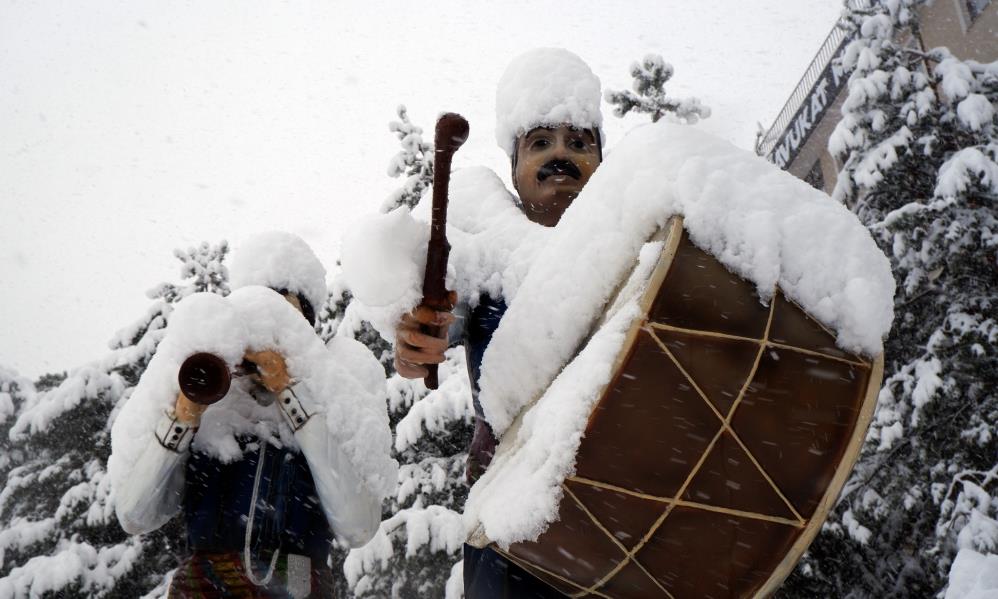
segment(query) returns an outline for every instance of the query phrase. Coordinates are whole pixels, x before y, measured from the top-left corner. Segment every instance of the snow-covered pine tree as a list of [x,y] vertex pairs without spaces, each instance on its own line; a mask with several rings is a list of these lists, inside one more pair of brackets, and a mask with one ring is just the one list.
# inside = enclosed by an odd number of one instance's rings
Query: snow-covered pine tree
[[177,519],[158,531],[139,537],[128,537],[118,525],[106,476],[106,462],[110,452],[110,428],[121,402],[126,401],[161,340],[174,303],[198,290],[227,294],[227,275],[223,262],[229,248],[224,242],[217,246],[203,245],[174,253],[182,263],[182,285],[162,284],[146,294],[154,301],[143,317],[116,334],[105,357],[67,374],[45,375],[34,384],[2,368],[0,374],[0,450],[0,597],[134,598],[164,587],[164,577],[180,559],[177,540],[185,537]]
[[680,121],[693,125],[702,118],[710,117],[710,108],[702,104],[698,98],[693,97],[678,99],[667,96],[664,87],[674,74],[674,70],[671,64],[665,62],[662,56],[649,53],[640,63],[636,62],[632,63],[630,74],[633,78],[633,92],[629,90],[617,91],[607,90],[604,95],[606,102],[615,106],[614,114],[620,118],[631,112],[651,114],[652,122],[656,122],[669,113]]
[[399,486],[385,511],[385,517],[373,541],[362,548],[351,551],[345,561],[345,571],[355,597],[377,598],[443,597],[453,570],[459,578],[460,570],[455,568],[465,538],[461,515],[468,491],[464,476],[467,448],[471,438],[473,412],[463,348],[456,348],[448,351],[446,362],[439,367],[440,386],[428,393],[421,380],[407,380],[394,373],[389,380],[389,413],[395,436],[395,457],[400,462]]
[[946,588],[949,569],[958,550],[998,553],[998,187],[998,62],[986,64],[956,59],[944,47],[923,51],[918,45],[918,0],[879,0],[863,12],[846,6],[845,25],[859,32],[842,60],[853,68],[841,121],[830,140],[829,149],[845,160],[833,195],[857,212],[891,260],[898,283],[893,329],[885,347],[886,371],[874,421],[856,468],[826,526],[780,594],[787,597],[932,597]]
[[[25,377],[21,376],[14,370],[0,366],[0,477],[5,477],[10,468],[24,459],[13,450],[8,435],[16,417],[22,406],[34,397],[36,390],[34,383]],[[0,556],[2,556],[3,544],[0,540]]]
[[421,381],[404,379],[394,372],[394,350],[363,316],[340,275],[335,275],[330,286],[329,301],[317,324],[324,341],[338,335],[347,335],[365,344],[384,365],[388,379],[388,404],[390,424],[395,434],[395,458],[401,463],[397,493],[385,506],[381,525],[374,541],[359,549],[335,548],[332,557],[334,567],[344,566],[349,586],[337,588],[340,597],[443,597],[451,571],[459,560],[464,537],[460,516],[468,490],[464,478],[464,466],[472,430],[471,397],[463,348],[451,349],[439,371],[440,387],[429,392]]
[[[354,310],[347,311],[353,300],[353,295],[347,286],[341,273],[336,272],[329,286],[327,300],[317,319],[316,326],[318,334],[323,341],[327,343],[343,329],[343,333],[352,337],[367,347],[385,368],[387,377],[394,373],[393,361],[394,354],[390,343],[384,339],[374,327]],[[335,266],[340,267],[339,260]]]
[[386,213],[400,206],[414,207],[420,200],[427,189],[432,185],[434,157],[432,143],[423,141],[422,134],[424,130],[410,122],[405,105],[399,105],[397,109],[398,121],[389,122],[389,128],[400,140],[401,149],[390,161],[387,172],[390,177],[407,176],[402,186],[391,194],[382,205],[381,211]]

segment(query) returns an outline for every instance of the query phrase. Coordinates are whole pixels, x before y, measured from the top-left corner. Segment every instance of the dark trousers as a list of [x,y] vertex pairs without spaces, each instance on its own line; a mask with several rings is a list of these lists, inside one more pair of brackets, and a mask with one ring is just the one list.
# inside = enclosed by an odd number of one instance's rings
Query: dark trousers
[[465,599],[561,599],[565,596],[542,582],[492,549],[488,548],[481,549],[465,544],[463,566],[465,590]]

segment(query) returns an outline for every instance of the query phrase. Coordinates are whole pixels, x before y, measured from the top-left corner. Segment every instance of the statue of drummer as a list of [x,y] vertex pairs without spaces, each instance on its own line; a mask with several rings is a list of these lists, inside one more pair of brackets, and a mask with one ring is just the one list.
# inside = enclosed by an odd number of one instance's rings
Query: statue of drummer
[[[554,228],[602,161],[600,81],[577,55],[562,49],[544,48],[527,52],[512,61],[500,81],[497,92],[497,141],[510,158],[512,183],[517,193],[518,205],[531,222]],[[465,346],[475,409],[475,429],[469,452],[466,476],[472,484],[490,464],[497,443],[478,399],[480,369],[485,351],[507,308],[504,298],[483,295],[458,328],[452,313],[436,311],[422,304],[403,317],[396,329],[395,367],[401,376],[418,379],[427,376],[426,364],[443,363],[445,350],[456,342]],[[490,597],[558,597],[562,596],[489,548],[479,549],[465,544],[464,559],[465,594],[470,599]],[[443,331],[438,338],[421,332],[428,327]]]

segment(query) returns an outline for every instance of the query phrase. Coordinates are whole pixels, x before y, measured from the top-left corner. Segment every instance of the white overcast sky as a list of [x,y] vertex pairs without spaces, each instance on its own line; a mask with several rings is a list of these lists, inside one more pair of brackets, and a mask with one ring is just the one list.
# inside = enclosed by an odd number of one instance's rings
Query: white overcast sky
[[[386,177],[386,166],[398,143],[386,127],[399,103],[407,104],[412,119],[429,131],[438,112],[459,111],[471,122],[471,138],[455,158],[455,166],[486,164],[506,176],[506,158],[494,141],[494,86],[511,57],[534,46],[563,46],[584,57],[608,89],[629,87],[629,64],[647,53],[661,53],[677,72],[667,90],[677,96],[695,95],[714,110],[712,117],[696,125],[749,149],[758,122],[769,125],[834,23],[842,5],[839,0],[728,0],[561,1],[289,2],[46,1],[0,0],[0,315],[0,364],[30,376],[75,368],[104,354],[111,334],[141,316],[149,302],[143,293],[158,283],[179,277],[173,248],[226,238],[235,245],[252,232],[277,228],[301,234],[331,267],[342,232],[360,217],[375,210],[399,181]],[[605,107],[609,147],[642,118],[616,119]]]

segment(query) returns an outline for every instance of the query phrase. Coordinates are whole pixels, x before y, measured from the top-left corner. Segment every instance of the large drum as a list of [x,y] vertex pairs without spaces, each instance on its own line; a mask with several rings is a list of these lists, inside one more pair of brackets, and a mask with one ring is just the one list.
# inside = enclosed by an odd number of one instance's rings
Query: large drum
[[836,499],[856,459],[870,419],[882,376],[882,358],[851,354],[836,347],[834,336],[778,291],[767,306],[760,301],[754,285],[738,277],[690,242],[678,217],[663,230],[664,248],[639,301],[644,315],[635,322],[616,361],[613,377],[592,411],[577,455],[575,473],[564,481],[559,516],[536,541],[514,543],[501,553],[567,595],[624,598],[714,598],[766,596],[780,584],[811,542]]

